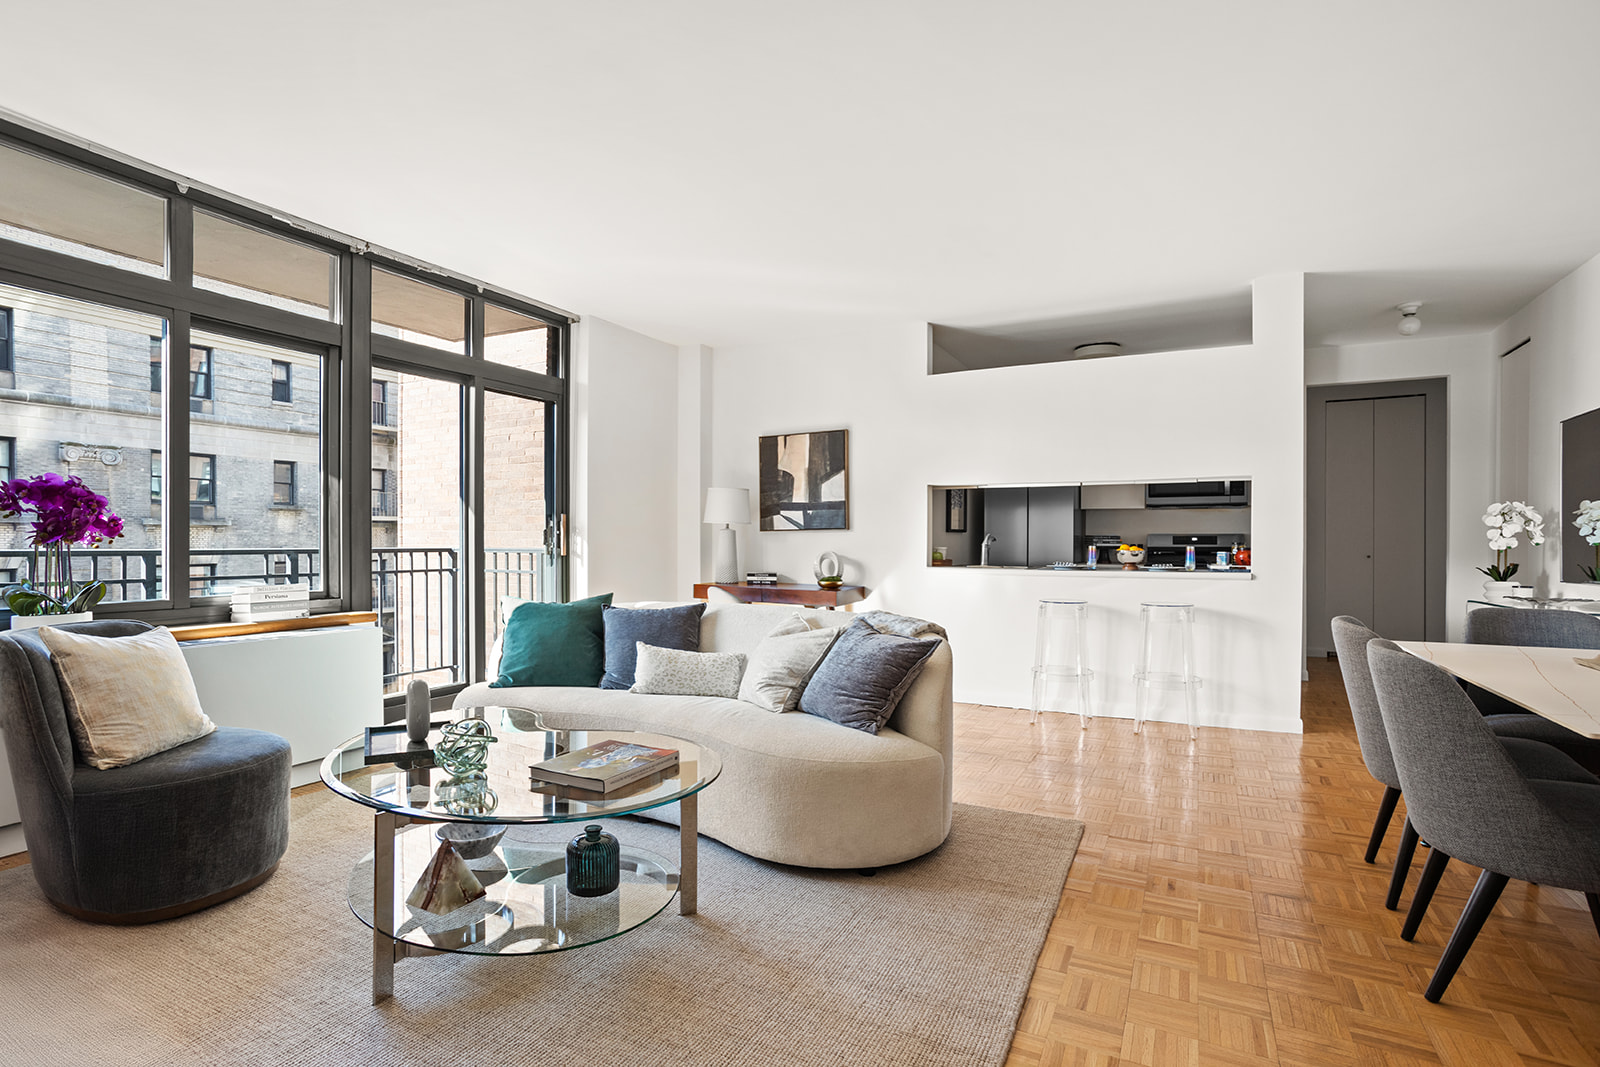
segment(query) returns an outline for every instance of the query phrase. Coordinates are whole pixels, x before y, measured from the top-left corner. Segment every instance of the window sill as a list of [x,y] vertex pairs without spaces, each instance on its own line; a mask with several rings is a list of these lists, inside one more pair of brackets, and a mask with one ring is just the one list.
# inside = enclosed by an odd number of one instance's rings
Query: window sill
[[275,503],[269,505],[269,511],[293,511],[297,512],[306,510],[305,506],[296,504],[281,504]]

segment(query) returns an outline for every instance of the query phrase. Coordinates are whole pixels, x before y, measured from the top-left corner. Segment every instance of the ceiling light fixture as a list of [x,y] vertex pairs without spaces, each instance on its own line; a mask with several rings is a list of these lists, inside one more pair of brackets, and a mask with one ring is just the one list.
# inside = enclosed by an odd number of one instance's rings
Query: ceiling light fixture
[[1103,341],[1076,345],[1072,351],[1072,358],[1077,359],[1095,358],[1120,355],[1124,347],[1120,343]]
[[1399,333],[1406,336],[1416,335],[1423,328],[1418,313],[1422,303],[1418,301],[1410,301],[1396,306],[1401,313],[1401,317],[1397,328]]

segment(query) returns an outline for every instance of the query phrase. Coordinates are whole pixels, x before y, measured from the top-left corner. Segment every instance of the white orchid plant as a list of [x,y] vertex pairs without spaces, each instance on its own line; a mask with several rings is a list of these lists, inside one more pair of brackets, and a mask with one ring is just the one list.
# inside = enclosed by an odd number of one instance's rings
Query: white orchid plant
[[1495,563],[1486,568],[1477,568],[1495,582],[1507,582],[1517,572],[1519,564],[1506,562],[1506,555],[1509,550],[1518,546],[1517,535],[1526,532],[1530,546],[1540,546],[1544,541],[1543,519],[1539,512],[1522,502],[1492,503],[1483,517],[1489,546],[1496,556]]
[[1600,500],[1582,500],[1574,513],[1576,517],[1573,522],[1586,542],[1595,548],[1595,566],[1591,567],[1580,564],[1580,568],[1591,582],[1600,581]]

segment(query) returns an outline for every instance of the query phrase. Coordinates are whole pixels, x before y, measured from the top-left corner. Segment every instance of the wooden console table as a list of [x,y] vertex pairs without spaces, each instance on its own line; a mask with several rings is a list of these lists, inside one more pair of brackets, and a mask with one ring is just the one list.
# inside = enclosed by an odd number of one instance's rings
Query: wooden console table
[[836,588],[825,588],[815,584],[782,583],[763,585],[751,585],[744,582],[731,583],[697,583],[694,587],[694,599],[707,599],[711,588],[723,590],[743,602],[759,602],[824,607],[829,610],[861,601],[867,596],[867,589],[857,585],[843,585]]

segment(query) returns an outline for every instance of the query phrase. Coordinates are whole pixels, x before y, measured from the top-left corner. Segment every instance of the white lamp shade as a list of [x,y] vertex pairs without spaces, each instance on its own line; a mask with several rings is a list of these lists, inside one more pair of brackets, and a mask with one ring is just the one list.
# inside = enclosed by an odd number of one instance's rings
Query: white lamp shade
[[748,524],[750,520],[749,490],[741,488],[708,488],[703,522],[709,523],[736,524]]

